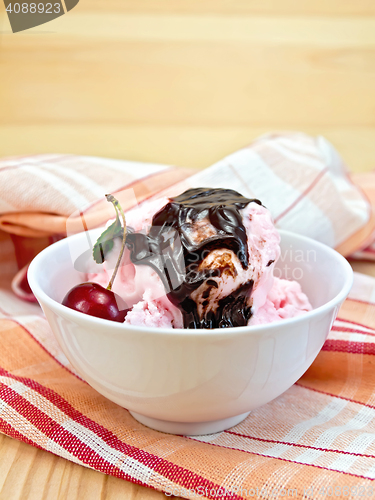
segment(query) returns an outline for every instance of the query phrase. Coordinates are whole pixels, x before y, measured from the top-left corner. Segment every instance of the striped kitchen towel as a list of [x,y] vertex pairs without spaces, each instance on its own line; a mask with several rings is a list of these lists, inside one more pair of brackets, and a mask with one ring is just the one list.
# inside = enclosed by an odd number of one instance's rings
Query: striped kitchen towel
[[38,305],[22,301],[12,293],[10,285],[15,273],[39,249],[54,239],[65,236],[67,223],[71,233],[81,228],[100,226],[108,215],[100,198],[107,191],[115,192],[128,207],[153,197],[180,192],[187,187],[213,186],[237,189],[245,195],[260,198],[270,209],[279,227],[309,235],[335,247],[346,255],[370,246],[374,227],[370,183],[362,183],[367,195],[350,178],[339,156],[326,140],[298,134],[264,136],[249,147],[231,155],[208,169],[195,173],[163,166],[83,157],[51,155],[7,159],[0,162],[0,334],[0,431],[8,435],[87,467],[185,498],[220,498],[278,497],[311,498],[372,496],[375,492],[375,418],[375,280],[357,273],[351,294],[341,309],[323,349],[307,373],[290,389],[274,401],[252,412],[245,421],[227,431],[207,436],[193,437],[166,435],[142,426],[124,409],[105,399],[79,378],[59,348]]
[[[151,198],[181,193],[185,188],[202,186],[232,188],[246,196],[260,199],[271,212],[278,227],[306,235],[336,248],[346,256],[370,242],[375,226],[375,217],[366,193],[367,182],[353,183],[341,158],[330,143],[322,137],[312,137],[299,133],[271,134],[261,137],[249,146],[230,155],[208,168],[195,173],[191,170],[158,165],[98,158],[60,155],[43,155],[0,160],[0,229],[13,234],[28,237],[40,238],[66,234],[68,220],[70,232],[96,227],[106,221],[110,212],[104,197],[105,192],[116,193],[126,209]],[[375,193],[369,187],[370,194],[375,198]],[[130,190],[134,195],[129,197]]]

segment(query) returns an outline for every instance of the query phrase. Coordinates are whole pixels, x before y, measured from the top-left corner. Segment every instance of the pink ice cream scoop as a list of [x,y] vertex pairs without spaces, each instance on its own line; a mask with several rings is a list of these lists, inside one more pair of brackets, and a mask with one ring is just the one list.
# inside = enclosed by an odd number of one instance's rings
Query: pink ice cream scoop
[[[234,190],[202,188],[189,190],[174,198],[157,200],[127,213],[127,227],[131,228],[121,269],[113,289],[132,306],[125,319],[125,324],[179,328],[221,328],[269,322],[285,317],[292,317],[312,308],[297,283],[273,279],[274,265],[280,255],[279,236],[268,210],[257,200],[245,198]],[[112,253],[104,264],[104,272],[98,274],[90,273],[88,279],[105,285],[107,281],[121,242],[116,242]]]

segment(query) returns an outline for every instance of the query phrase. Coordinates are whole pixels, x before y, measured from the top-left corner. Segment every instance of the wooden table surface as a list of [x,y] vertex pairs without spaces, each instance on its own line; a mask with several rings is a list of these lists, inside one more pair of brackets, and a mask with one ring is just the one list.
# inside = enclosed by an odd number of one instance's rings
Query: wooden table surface
[[[49,23],[24,32],[12,34],[3,3],[0,7],[0,156],[51,152],[97,155],[203,168],[270,130],[296,130],[325,135],[339,150],[354,172],[375,168],[375,0],[119,0],[82,0],[71,12]],[[99,500],[142,498],[166,498],[163,494],[98,473],[0,435],[0,500],[59,499]],[[372,266],[356,264],[358,270],[374,274]]]

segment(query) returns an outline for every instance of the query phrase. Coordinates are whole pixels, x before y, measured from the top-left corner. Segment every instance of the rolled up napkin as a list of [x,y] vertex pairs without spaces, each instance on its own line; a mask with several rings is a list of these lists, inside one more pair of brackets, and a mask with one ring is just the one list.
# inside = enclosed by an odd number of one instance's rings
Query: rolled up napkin
[[307,235],[338,249],[342,253],[348,255],[366,243],[375,227],[375,223],[370,204],[362,189],[351,181],[347,167],[331,144],[322,137],[312,137],[299,133],[272,134],[261,137],[249,146],[234,153],[208,168],[193,174],[191,170],[152,164],[87,157],[59,155],[41,155],[0,160],[0,229],[19,236],[38,238],[62,236],[66,234],[68,219],[70,232],[82,230],[83,224],[88,228],[96,227],[106,220],[108,209],[103,197],[106,192],[116,193],[127,210],[135,201],[121,195],[133,189],[137,204],[150,198],[179,193],[185,188],[203,186],[233,188],[245,195],[260,198],[271,212],[278,227]]
[[[191,170],[177,169],[162,165],[91,157],[79,157],[71,155],[37,155],[25,157],[0,160],[0,229],[15,235],[38,238],[66,234],[66,220],[76,212],[86,212],[90,210],[90,215],[98,212],[97,203],[106,192],[119,193],[123,190],[134,189],[138,203],[158,192],[167,185],[175,183],[191,174]],[[93,215],[92,228],[98,223]],[[125,199],[124,206],[128,208]]]
[[[108,215],[105,202],[99,200],[107,192],[115,192],[126,208],[150,198],[179,193],[188,187],[209,186],[236,189],[246,196],[258,197],[271,211],[278,226],[310,236],[336,248],[345,255],[371,247],[374,221],[371,203],[359,185],[360,177],[353,183],[344,164],[332,146],[323,138],[314,138],[301,134],[272,134],[261,138],[203,171],[195,173],[164,166],[86,157],[47,155],[0,160],[0,326],[0,431],[8,435],[87,467],[172,494],[188,498],[244,498],[259,496],[266,498],[291,495],[300,498],[370,495],[374,473],[373,421],[375,376],[373,368],[375,328],[374,279],[357,274],[352,292],[342,309],[321,352],[307,373],[290,389],[274,401],[252,412],[246,420],[228,431],[195,438],[165,435],[142,426],[124,409],[105,399],[80,379],[59,348],[37,304],[29,304],[16,298],[9,289],[9,282],[17,268],[10,234],[16,244],[18,268],[27,262],[35,252],[66,233],[101,225]],[[363,184],[371,197],[369,180]]]

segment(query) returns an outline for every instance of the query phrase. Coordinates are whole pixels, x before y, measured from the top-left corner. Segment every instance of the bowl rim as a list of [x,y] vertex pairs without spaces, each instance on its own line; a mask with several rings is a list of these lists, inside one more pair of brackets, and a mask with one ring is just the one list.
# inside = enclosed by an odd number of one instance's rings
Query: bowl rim
[[[293,325],[304,322],[311,318],[322,315],[344,301],[350,292],[353,283],[354,273],[347,259],[330,247],[309,237],[285,230],[278,230],[281,237],[285,235],[317,246],[335,258],[339,260],[345,272],[345,279],[343,287],[336,296],[324,304],[310,311],[292,318],[281,319],[270,323],[237,327],[205,329],[164,328],[129,325],[87,315],[69,308],[55,300],[45,293],[39,284],[37,276],[37,269],[46,257],[53,252],[60,246],[67,245],[68,238],[80,238],[83,232],[67,237],[48,246],[35,257],[30,264],[27,273],[29,284],[38,301],[44,303],[53,310],[64,316],[70,316],[72,320],[77,319],[86,321],[88,325],[92,324],[105,326],[115,332],[116,330],[124,332],[134,331],[159,335],[177,335],[200,336],[213,335],[218,336],[250,334],[257,334],[268,331],[283,325]],[[88,232],[94,232],[100,229],[96,228]]]

